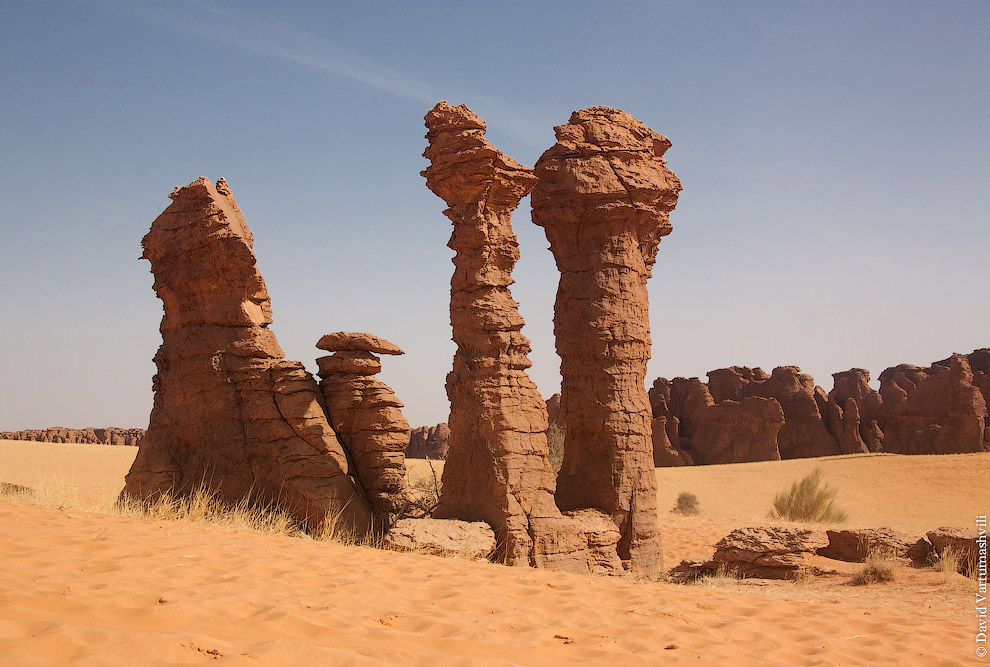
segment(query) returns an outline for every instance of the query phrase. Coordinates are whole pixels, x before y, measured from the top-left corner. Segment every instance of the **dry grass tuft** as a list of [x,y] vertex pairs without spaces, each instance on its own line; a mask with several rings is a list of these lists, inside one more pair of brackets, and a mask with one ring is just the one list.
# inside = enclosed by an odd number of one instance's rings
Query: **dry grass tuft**
[[562,466],[564,449],[565,430],[563,426],[557,423],[551,423],[548,428],[546,433],[549,452],[549,460],[555,473],[559,472]]
[[872,585],[876,583],[889,582],[896,580],[899,563],[891,553],[880,549],[869,551],[865,559],[863,569],[854,576],[850,582],[853,585]]
[[686,516],[694,516],[699,514],[700,508],[698,499],[695,494],[687,492],[682,492],[678,495],[673,512],[679,514]]
[[941,574],[944,586],[953,587],[969,580],[975,585],[977,576],[976,564],[968,561],[964,553],[950,546],[943,549],[940,555],[933,555],[932,567]]
[[770,511],[768,516],[772,519],[781,519],[799,522],[820,523],[845,523],[848,519],[848,515],[833,503],[838,491],[822,481],[823,473],[822,468],[816,468],[808,475],[792,485],[789,491],[777,494],[774,501],[774,509]]

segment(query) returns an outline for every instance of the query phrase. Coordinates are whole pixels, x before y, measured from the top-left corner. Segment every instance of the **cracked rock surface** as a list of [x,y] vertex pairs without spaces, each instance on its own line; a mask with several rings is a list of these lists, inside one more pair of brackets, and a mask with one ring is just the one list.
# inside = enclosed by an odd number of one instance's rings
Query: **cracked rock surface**
[[537,182],[531,170],[500,152],[485,139],[486,124],[466,107],[439,102],[426,116],[429,167],[423,172],[430,189],[447,203],[444,213],[454,225],[448,246],[454,250],[450,314],[456,353],[446,386],[451,405],[449,447],[444,468],[440,503],[433,517],[485,522],[494,528],[498,541],[496,557],[511,565],[528,565],[584,571],[621,570],[611,535],[593,517],[563,517],[554,502],[554,473],[548,460],[546,404],[526,372],[531,343],[521,332],[524,322],[509,290],[519,250],[510,219],[512,212]]
[[360,533],[369,529],[371,516],[363,492],[351,473],[345,452],[326,418],[322,395],[314,379],[299,362],[287,361],[270,328],[272,313],[265,282],[257,268],[251,233],[226,183],[202,178],[171,193],[172,203],[155,221],[141,243],[155,277],[154,288],[163,303],[162,344],[155,356],[154,402],[149,425],[121,494],[148,501],[167,491],[186,495],[204,485],[216,491],[222,500],[233,505],[245,498],[261,503],[278,502],[301,521],[316,525],[331,511],[342,511],[342,520]]
[[622,535],[617,552],[635,574],[650,577],[660,573],[662,558],[656,507],[651,410],[644,381],[651,345],[647,284],[661,238],[672,231],[668,215],[676,204],[681,183],[662,158],[671,142],[623,111],[606,107],[594,107],[573,113],[568,123],[555,128],[557,143],[543,154],[534,168],[539,181],[532,194],[533,222],[544,229],[561,275],[555,305],[554,328],[562,375],[560,414],[566,428],[563,466],[558,477],[556,500],[562,510],[596,508],[611,516]]

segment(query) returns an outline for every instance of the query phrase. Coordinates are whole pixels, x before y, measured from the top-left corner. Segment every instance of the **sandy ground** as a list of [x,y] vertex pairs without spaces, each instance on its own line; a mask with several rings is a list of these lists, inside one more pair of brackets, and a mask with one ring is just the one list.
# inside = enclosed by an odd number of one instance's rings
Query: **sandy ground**
[[[225,663],[259,665],[385,664],[460,665],[656,664],[807,665],[887,664],[920,665],[990,664],[977,658],[974,582],[925,569],[901,568],[896,582],[860,588],[847,583],[857,564],[838,567],[843,574],[799,583],[721,580],[690,586],[591,577],[339,545],[198,524],[161,522],[89,512],[68,503],[61,508],[3,499],[0,514],[0,665],[102,664],[116,665]],[[858,457],[820,462],[855,524],[892,525],[919,532],[936,524],[972,525],[972,508],[990,505],[986,484],[990,454],[939,457]],[[761,522],[773,494],[815,465],[813,461],[659,470],[661,508],[671,507],[679,491],[694,491],[701,501],[702,515],[682,518],[662,511],[668,566],[681,557],[709,556],[712,542],[739,525]],[[79,485],[84,497],[113,499],[134,453],[134,448],[0,442],[0,481],[40,485],[55,476]],[[888,518],[878,500],[887,498],[895,510]]]

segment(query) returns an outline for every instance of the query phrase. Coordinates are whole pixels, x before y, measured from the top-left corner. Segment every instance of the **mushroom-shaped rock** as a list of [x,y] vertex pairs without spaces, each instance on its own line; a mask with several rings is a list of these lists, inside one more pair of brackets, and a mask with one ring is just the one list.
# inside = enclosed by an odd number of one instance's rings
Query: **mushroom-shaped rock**
[[660,573],[662,556],[657,522],[655,478],[653,471],[652,416],[644,380],[651,347],[647,286],[661,237],[671,233],[669,214],[676,204],[681,183],[662,159],[671,142],[623,111],[606,107],[594,107],[573,113],[568,123],[555,128],[557,143],[543,154],[534,168],[539,181],[532,194],[533,222],[544,229],[561,275],[556,299],[554,325],[557,351],[561,359],[561,414],[566,427],[563,465],[559,474],[556,498],[561,509],[599,508],[612,516],[622,535],[618,553],[636,575],[652,577]]
[[[554,473],[548,459],[546,405],[528,374],[530,342],[521,332],[524,322],[509,290],[512,270],[519,257],[518,243],[511,225],[511,213],[537,183],[532,171],[500,152],[485,139],[485,123],[465,106],[453,106],[441,101],[425,115],[429,145],[423,154],[431,163],[424,172],[428,188],[448,204],[444,213],[454,226],[448,246],[454,250],[450,313],[453,339],[457,347],[446,387],[451,406],[449,422],[450,442],[444,469],[441,498],[433,517],[486,522],[494,528],[499,542],[497,557],[509,564],[588,570],[591,554],[585,525],[560,513],[553,499]],[[563,541],[568,545],[562,551],[556,547]]]
[[339,349],[333,355],[318,358],[320,385],[325,400],[330,423],[352,458],[356,475],[366,492],[379,524],[384,527],[391,525],[399,516],[407,500],[405,450],[409,442],[410,428],[401,411],[403,405],[388,385],[373,377],[381,371],[381,363],[374,350],[392,350],[387,354],[402,354],[401,350],[393,344],[370,334],[337,333],[323,336],[317,346],[323,349]]
[[345,351],[363,351],[377,354],[398,355],[404,354],[403,350],[393,343],[369,333],[357,332],[336,332],[323,335],[315,346],[319,349],[332,352]]

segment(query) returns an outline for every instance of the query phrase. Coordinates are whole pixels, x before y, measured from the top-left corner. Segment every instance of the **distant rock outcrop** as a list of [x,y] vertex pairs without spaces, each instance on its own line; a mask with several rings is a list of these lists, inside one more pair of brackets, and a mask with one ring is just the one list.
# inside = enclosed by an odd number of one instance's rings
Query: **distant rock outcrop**
[[[859,436],[870,452],[882,451],[883,439],[883,432],[880,426],[883,418],[882,396],[869,386],[870,374],[866,369],[854,368],[843,372],[833,373],[833,388],[829,395],[829,402],[837,406],[842,406],[847,413],[852,407],[849,403],[850,399],[855,402],[855,408],[859,416]],[[849,417],[847,421],[853,421]]]
[[299,362],[287,361],[268,325],[272,322],[270,302],[265,283],[257,268],[252,235],[226,183],[202,178],[170,194],[173,203],[156,219],[142,243],[155,277],[154,288],[163,302],[162,343],[155,357],[158,372],[153,381],[154,404],[148,429],[127,478],[123,495],[149,500],[167,491],[185,495],[204,485],[215,489],[221,499],[233,505],[248,497],[259,503],[278,502],[298,519],[316,525],[332,512],[339,512],[341,521],[361,534],[371,526],[371,515],[364,493],[354,478],[344,450],[328,422],[322,395],[314,379]]
[[[654,458],[657,465],[683,465],[689,458],[696,463],[725,463],[875,452],[932,454],[990,451],[990,423],[987,411],[987,395],[990,390],[990,348],[982,348],[968,355],[955,354],[926,368],[905,364],[888,368],[880,376],[880,392],[869,387],[870,373],[859,367],[833,374],[834,386],[828,395],[796,366],[780,366],[770,376],[760,369],[737,366],[709,371],[707,385],[696,378],[657,379],[649,393],[654,420]],[[784,419],[777,427],[776,410],[751,404],[748,410],[737,404],[756,396],[777,403]],[[773,446],[770,441],[773,428],[780,428]]]
[[392,525],[407,502],[405,452],[410,436],[409,426],[401,411],[403,405],[388,385],[373,377],[382,368],[376,354],[402,355],[403,351],[396,345],[367,333],[339,332],[322,336],[316,347],[334,354],[317,359],[321,390],[325,399],[330,424],[352,459],[355,473],[382,525]]
[[447,423],[441,423],[434,426],[421,426],[411,430],[405,454],[406,458],[425,459],[437,460],[446,458],[449,445],[450,430]]
[[987,451],[986,432],[987,404],[982,392],[974,383],[975,379],[967,355],[956,354],[927,368],[904,364],[886,369],[880,376],[880,393],[883,398],[883,448],[886,452],[906,454],[942,454]]
[[485,522],[494,528],[498,541],[498,558],[511,565],[529,565],[590,571],[596,565],[589,532],[600,532],[561,514],[553,500],[554,474],[548,458],[546,405],[526,371],[529,366],[530,342],[521,332],[524,322],[509,290],[519,250],[510,215],[537,182],[531,170],[504,155],[484,138],[486,124],[465,106],[453,106],[441,101],[425,116],[429,143],[424,155],[432,164],[423,172],[429,188],[448,204],[444,213],[455,226],[448,246],[455,251],[450,310],[453,339],[458,346],[446,385],[450,404],[450,447],[446,455],[440,500],[433,517]]
[[651,348],[647,282],[656,259],[660,238],[672,232],[669,215],[675,206],[682,184],[662,159],[671,142],[623,111],[606,107],[594,107],[573,113],[568,123],[555,128],[557,143],[541,155],[534,169],[539,181],[532,195],[532,221],[544,229],[561,275],[555,305],[554,330],[561,363],[561,415],[566,427],[563,464],[558,476],[557,501],[562,510],[596,507],[611,515],[622,534],[618,552],[636,574],[651,577],[659,574],[662,558],[656,515],[656,489],[653,471],[652,418],[644,381]]
[[115,445],[126,445],[135,446],[139,444],[145,433],[144,429],[134,428],[102,427],[90,427],[77,429],[55,426],[45,429],[32,429],[10,432],[0,432],[0,440],[19,440],[58,443],[69,443]]

